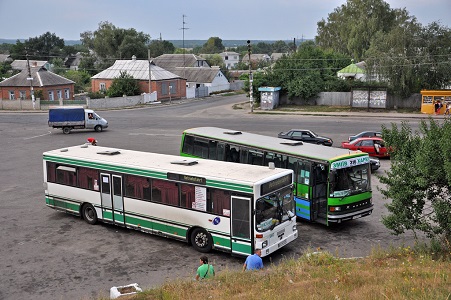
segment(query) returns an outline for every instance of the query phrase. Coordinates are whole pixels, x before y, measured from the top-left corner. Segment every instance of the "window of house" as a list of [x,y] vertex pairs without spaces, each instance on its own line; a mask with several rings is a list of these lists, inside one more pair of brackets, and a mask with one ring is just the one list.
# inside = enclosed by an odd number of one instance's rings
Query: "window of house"
[[53,91],[49,91],[48,93],[49,99],[50,101],[54,101],[54,92]]
[[102,91],[106,91],[106,84],[102,82],[100,83],[99,84],[99,90]]
[[170,94],[175,94],[177,93],[176,82],[170,82],[169,85],[169,90]]
[[162,96],[163,95],[167,95],[168,93],[168,88],[169,84],[167,82],[163,82],[161,85]]
[[9,100],[15,100],[15,92],[13,91],[9,91]]
[[70,90],[68,89],[66,89],[64,90],[65,94],[65,99],[70,99]]
[[57,90],[57,97],[58,99],[62,99],[62,91],[61,90]]
[[225,60],[228,60],[228,56],[225,56]]
[[25,100],[26,98],[26,92],[24,91],[19,91],[20,96],[19,96],[21,100]]

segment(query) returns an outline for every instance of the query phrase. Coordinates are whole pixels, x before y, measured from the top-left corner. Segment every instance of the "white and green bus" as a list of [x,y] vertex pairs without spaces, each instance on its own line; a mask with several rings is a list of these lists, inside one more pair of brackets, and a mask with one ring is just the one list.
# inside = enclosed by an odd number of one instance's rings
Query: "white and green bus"
[[256,247],[262,249],[262,256],[268,255],[296,239],[298,234],[293,204],[293,171],[284,169],[244,165],[200,159],[187,159],[182,157],[95,146],[85,144],[51,151],[43,153],[44,179],[46,206],[80,216],[90,224],[100,221],[124,227],[185,241],[201,252],[207,252],[213,249],[229,252],[235,255],[250,255]]
[[180,153],[183,157],[201,158],[255,165],[267,165],[272,162],[278,168],[286,168],[294,171],[294,188],[295,213],[299,218],[327,225],[355,219],[370,215],[373,209],[371,182],[370,160],[368,154],[360,151],[350,151],[345,149],[305,143],[234,130],[212,127],[199,127],[183,131]]

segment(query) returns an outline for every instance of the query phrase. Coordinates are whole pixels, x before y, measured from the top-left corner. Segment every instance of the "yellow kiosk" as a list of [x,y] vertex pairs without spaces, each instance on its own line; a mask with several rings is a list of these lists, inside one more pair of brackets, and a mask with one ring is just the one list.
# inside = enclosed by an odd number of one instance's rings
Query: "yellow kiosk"
[[438,101],[442,104],[442,108],[440,109],[439,114],[444,114],[446,109],[446,104],[451,104],[451,90],[421,90],[422,99],[421,106],[421,112],[427,114],[435,114],[435,105]]

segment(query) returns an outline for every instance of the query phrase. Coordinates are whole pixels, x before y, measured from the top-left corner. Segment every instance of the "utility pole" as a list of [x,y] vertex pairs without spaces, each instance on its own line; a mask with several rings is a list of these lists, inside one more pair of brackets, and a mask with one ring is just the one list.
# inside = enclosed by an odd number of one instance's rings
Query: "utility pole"
[[35,109],[35,102],[33,86],[33,78],[31,74],[31,70],[28,55],[28,53],[26,53],[27,62],[28,72],[28,76],[27,81],[30,81],[30,98],[32,101],[33,109]]
[[148,49],[148,54],[149,70],[149,94],[153,93],[152,92],[151,81],[151,74],[152,76],[151,69],[151,62],[150,53],[150,49]]
[[187,30],[190,28],[186,28],[185,25],[186,24],[185,19],[186,15],[183,14],[182,17],[183,19],[182,24],[182,28],[179,29],[181,29],[183,33],[182,37],[183,37],[182,41],[183,55],[183,76],[186,80],[185,67],[185,51],[184,38],[184,34],[185,30]]
[[253,87],[252,85],[253,81],[253,77],[251,67],[251,44],[250,40],[247,41],[249,60],[249,89],[250,105],[250,109],[252,114],[253,112],[253,105],[254,107],[253,98]]

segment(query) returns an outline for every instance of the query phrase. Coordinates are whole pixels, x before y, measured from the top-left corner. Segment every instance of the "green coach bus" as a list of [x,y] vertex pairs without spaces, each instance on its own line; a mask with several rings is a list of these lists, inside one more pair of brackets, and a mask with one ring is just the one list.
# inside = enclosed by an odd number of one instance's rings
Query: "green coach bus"
[[277,168],[284,168],[294,170],[294,196],[296,216],[303,219],[327,225],[360,218],[371,214],[373,209],[371,183],[370,159],[367,153],[288,140],[245,132],[213,127],[199,127],[183,131],[180,152],[181,156],[194,157],[240,163],[258,165],[273,165]]

